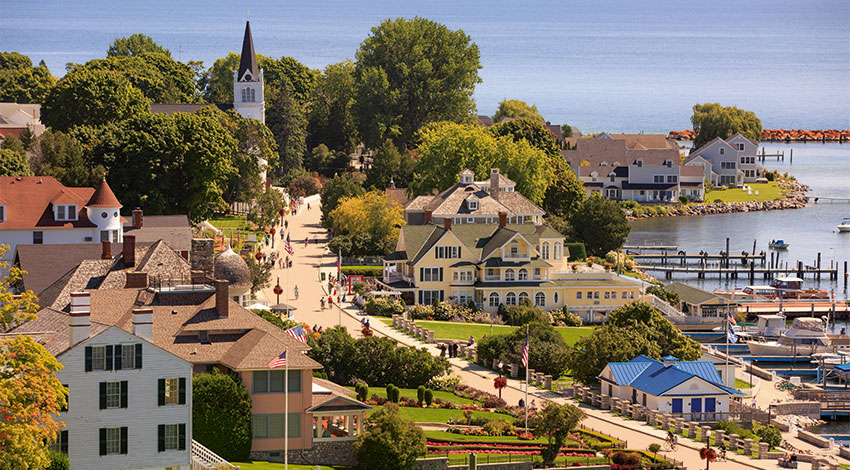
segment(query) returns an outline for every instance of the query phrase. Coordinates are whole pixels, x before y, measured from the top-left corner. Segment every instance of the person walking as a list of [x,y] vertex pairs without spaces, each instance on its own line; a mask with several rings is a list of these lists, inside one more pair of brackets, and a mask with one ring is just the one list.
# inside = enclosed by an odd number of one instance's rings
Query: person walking
[[320,303],[322,312],[323,311],[325,310],[325,299],[326,298],[322,297]]
[[299,296],[299,290],[297,285],[295,285],[294,290],[295,299],[298,300]]

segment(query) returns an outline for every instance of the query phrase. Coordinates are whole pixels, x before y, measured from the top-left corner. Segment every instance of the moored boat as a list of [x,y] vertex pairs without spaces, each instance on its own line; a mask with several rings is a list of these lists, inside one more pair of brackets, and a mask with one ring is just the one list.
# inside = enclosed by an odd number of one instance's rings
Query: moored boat
[[847,217],[843,219],[841,223],[837,225],[837,228],[839,232],[850,232],[850,217]]
[[786,243],[784,240],[780,239],[778,240],[773,240],[769,243],[769,247],[772,249],[777,250],[783,250],[788,248],[790,244]]
[[850,337],[844,334],[834,335],[828,335],[825,331],[823,320],[815,318],[795,318],[790,329],[783,333],[778,341],[752,342],[747,344],[752,355],[757,356],[809,356],[820,353],[835,353],[841,351],[850,351]]

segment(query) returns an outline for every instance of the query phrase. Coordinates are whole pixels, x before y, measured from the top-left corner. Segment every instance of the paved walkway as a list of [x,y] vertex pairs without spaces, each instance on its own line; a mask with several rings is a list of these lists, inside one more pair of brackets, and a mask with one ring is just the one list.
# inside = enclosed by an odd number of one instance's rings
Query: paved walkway
[[[298,321],[327,328],[342,323],[352,335],[360,336],[360,310],[349,302],[338,308],[321,310],[319,300],[326,295],[327,282],[320,282],[320,272],[336,275],[336,257],[326,250],[327,233],[319,224],[321,210],[317,200],[308,212],[303,206],[296,216],[288,216],[290,235],[295,252],[292,270],[273,269],[272,285],[261,293],[272,303],[277,303],[273,288],[279,275],[281,286],[285,288],[286,275],[290,275],[289,290],[280,296],[280,301],[289,303],[296,307],[293,316]],[[609,412],[580,404],[588,416],[583,425],[626,441],[631,449],[645,449],[652,443],[662,444],[666,433],[635,421],[622,418]],[[464,383],[482,390],[493,392],[493,379],[499,376],[493,371],[459,358],[451,358],[453,373],[459,375]],[[435,345],[423,343],[386,325],[374,317],[370,322],[375,333],[392,338],[405,345],[425,348],[435,356],[441,354]],[[676,452],[666,453],[671,457],[681,461],[690,469],[700,469],[706,465],[698,456],[699,444],[684,438],[680,438],[680,445]],[[758,469],[778,469],[776,461],[751,459],[747,457],[730,455],[729,461],[712,463],[711,469],[753,468]],[[508,387],[502,391],[502,397],[509,403],[516,403],[525,396],[522,380],[508,379]],[[535,400],[541,407],[545,399],[561,403],[576,403],[555,393],[531,387],[528,400]],[[279,238],[275,243],[274,250],[286,256]],[[299,287],[299,299],[294,299],[294,285]],[[766,394],[758,401],[776,399],[770,394]],[[811,465],[801,462],[800,469],[808,469]],[[263,250],[271,253],[273,248],[269,247]],[[303,244],[306,236],[309,240],[308,245]],[[317,236],[319,243],[313,243]]]

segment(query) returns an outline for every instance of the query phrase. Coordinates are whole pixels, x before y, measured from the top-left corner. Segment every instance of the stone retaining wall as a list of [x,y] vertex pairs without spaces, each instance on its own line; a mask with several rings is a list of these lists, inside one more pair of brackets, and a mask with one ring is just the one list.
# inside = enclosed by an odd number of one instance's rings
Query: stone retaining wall
[[[357,461],[353,447],[354,441],[327,441],[323,442],[314,442],[311,449],[289,450],[289,463],[305,465],[350,466],[357,466]],[[268,451],[252,451],[249,457],[253,460],[258,460],[276,462],[283,462],[283,457],[270,457]]]
[[414,467],[415,470],[445,470],[449,469],[448,460],[446,457],[439,457],[437,458],[422,458],[417,460]]
[[799,429],[797,433],[797,437],[802,440],[817,446],[821,448],[832,448],[832,441],[824,438],[820,436],[804,430]]

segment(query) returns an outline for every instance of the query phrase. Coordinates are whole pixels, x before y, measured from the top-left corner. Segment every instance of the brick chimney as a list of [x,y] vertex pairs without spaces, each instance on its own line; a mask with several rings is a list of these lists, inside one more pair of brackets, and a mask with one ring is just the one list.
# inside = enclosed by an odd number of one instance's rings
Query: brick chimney
[[218,312],[219,318],[226,318],[229,314],[229,304],[228,281],[224,280],[215,280],[215,301],[216,311]]
[[428,224],[431,223],[432,219],[432,211],[430,210],[425,210],[424,219],[424,224]]
[[130,267],[135,266],[135,235],[125,235],[123,240],[122,255],[123,261],[125,266]]
[[73,346],[90,337],[90,317],[91,311],[90,292],[71,292],[69,335],[69,346]]
[[143,339],[149,342],[153,342],[153,310],[150,308],[137,308],[132,310],[133,315],[132,320],[133,334],[138,337]]
[[490,168],[490,185],[489,192],[491,197],[497,200],[499,199],[500,186],[499,183],[499,168]]
[[141,229],[143,225],[143,211],[139,208],[138,207],[133,210],[133,225],[134,229]]
[[127,272],[125,275],[125,288],[148,288],[148,276],[146,272]]
[[443,222],[444,229],[448,231],[451,230],[452,218],[450,217],[444,217]]
[[111,242],[107,240],[103,240],[105,241],[102,241],[102,254],[101,259],[110,259],[112,258],[111,249]]
[[507,213],[505,212],[499,212],[499,226],[502,227],[506,227],[507,221]]

